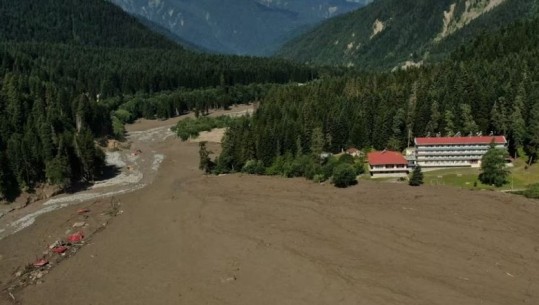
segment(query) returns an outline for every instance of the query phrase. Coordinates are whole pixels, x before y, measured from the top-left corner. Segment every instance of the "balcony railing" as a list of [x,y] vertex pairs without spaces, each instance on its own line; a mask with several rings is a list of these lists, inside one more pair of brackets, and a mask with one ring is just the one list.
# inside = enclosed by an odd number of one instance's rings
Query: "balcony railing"
[[[417,151],[428,151],[447,150],[469,150],[484,149],[488,149],[490,145],[470,145],[466,146],[419,146],[417,147]],[[505,148],[505,146],[501,145],[497,145],[496,148]]]
[[375,167],[371,167],[370,170],[372,172],[382,172],[399,171],[408,171],[408,168],[406,167],[401,167],[387,168],[383,167],[379,168]]
[[428,155],[448,155],[446,154],[452,155],[456,155],[454,154],[461,155],[482,155],[484,154],[489,150],[485,149],[478,149],[476,150],[466,150],[460,151],[454,150],[434,151],[417,151],[417,155],[419,156]]
[[482,155],[464,155],[462,156],[440,156],[432,157],[418,156],[417,161],[442,161],[446,160],[451,161],[457,161],[462,160],[460,161],[474,160],[478,160],[482,158]]
[[418,160],[418,164],[422,167],[468,167],[472,166],[472,163],[468,162],[451,163],[447,162],[431,162],[427,163],[419,161]]

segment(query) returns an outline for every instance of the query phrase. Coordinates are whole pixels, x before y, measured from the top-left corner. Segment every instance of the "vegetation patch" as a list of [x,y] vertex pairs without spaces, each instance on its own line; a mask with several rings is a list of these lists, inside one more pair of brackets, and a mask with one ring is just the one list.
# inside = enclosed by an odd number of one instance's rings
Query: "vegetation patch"
[[537,199],[539,199],[539,183],[535,183],[535,184],[530,185],[525,189],[526,190],[514,192],[517,194],[523,195],[528,198]]
[[236,119],[225,115],[226,116],[212,117],[187,118],[178,122],[176,126],[172,129],[182,141],[186,141],[190,138],[194,138],[198,137],[199,133],[203,131],[209,131],[215,128],[223,128],[231,126]]

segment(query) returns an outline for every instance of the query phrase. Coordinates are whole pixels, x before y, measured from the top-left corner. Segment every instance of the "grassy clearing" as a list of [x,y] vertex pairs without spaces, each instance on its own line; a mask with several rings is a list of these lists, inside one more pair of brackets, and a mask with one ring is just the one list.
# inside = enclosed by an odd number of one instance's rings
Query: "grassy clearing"
[[503,186],[498,188],[488,185],[484,185],[477,179],[480,172],[480,169],[470,168],[460,168],[429,171],[424,172],[424,181],[426,185],[446,185],[469,189],[503,190],[517,190],[526,188],[528,185],[539,182],[539,164],[535,164],[530,167],[526,168],[526,162],[524,158],[520,158],[514,162],[514,167],[510,169],[511,173],[508,179],[509,182]]
[[209,131],[216,128],[223,128],[228,127],[237,119],[229,116],[223,115],[225,116],[213,117],[200,117],[195,119],[191,118],[187,118],[178,122],[176,126],[173,129],[182,141],[186,141],[190,138],[195,138],[199,136],[200,132],[205,131]]

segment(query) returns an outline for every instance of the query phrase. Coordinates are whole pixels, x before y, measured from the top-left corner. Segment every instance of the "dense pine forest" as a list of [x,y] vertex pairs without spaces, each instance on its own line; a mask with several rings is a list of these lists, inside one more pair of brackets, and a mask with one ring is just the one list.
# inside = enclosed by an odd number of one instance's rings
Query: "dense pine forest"
[[[24,0],[3,2],[0,12],[0,199],[13,199],[22,190],[30,190],[39,183],[46,182],[66,187],[77,181],[93,181],[101,174],[104,164],[104,154],[95,145],[95,139],[121,135],[122,124],[142,116],[150,118],[169,117],[195,108],[201,111],[217,105],[214,99],[200,97],[199,91],[210,92],[214,86],[220,93],[220,107],[242,100],[234,97],[239,84],[305,82],[317,77],[317,72],[309,68],[280,60],[198,54],[186,50],[163,37],[148,30],[136,20],[106,1],[70,1],[56,0],[38,1]],[[152,96],[152,102],[140,104],[127,97]],[[198,88],[205,88],[190,94],[185,93]],[[166,89],[169,93],[158,94]]]
[[275,88],[269,92],[253,117],[245,119],[231,127],[225,137],[223,151],[217,160],[216,172],[238,171],[253,161],[266,167],[266,173],[313,178],[325,170],[319,163],[319,154],[323,151],[336,153],[349,147],[401,150],[409,145],[413,136],[469,134],[503,134],[509,138],[511,155],[515,156],[522,146],[533,162],[536,158],[539,145],[539,35],[539,20],[515,24],[498,32],[481,36],[471,46],[464,46],[452,54],[451,59],[443,63],[418,69],[388,73],[368,73],[350,77],[338,77],[315,82],[305,86],[288,86]]

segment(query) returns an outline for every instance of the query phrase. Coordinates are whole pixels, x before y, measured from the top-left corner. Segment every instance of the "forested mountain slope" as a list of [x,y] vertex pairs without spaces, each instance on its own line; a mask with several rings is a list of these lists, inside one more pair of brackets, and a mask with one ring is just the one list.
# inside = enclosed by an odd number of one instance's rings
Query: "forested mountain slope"
[[379,0],[363,8],[328,21],[308,33],[289,42],[278,52],[279,56],[297,61],[321,64],[354,66],[364,69],[390,69],[396,66],[420,64],[425,61],[435,61],[444,57],[457,47],[469,41],[484,31],[492,31],[516,21],[530,18],[538,13],[539,4],[534,0]]
[[[113,123],[118,123],[118,118],[110,115],[122,103],[124,94],[150,93],[181,88],[198,88],[217,87],[225,89],[236,84],[302,82],[318,76],[315,70],[281,60],[199,54],[187,51],[164,37],[149,30],[115,6],[103,0],[68,1],[64,0],[5,0],[0,9],[0,121],[0,199],[13,199],[21,190],[32,189],[36,184],[44,182],[65,186],[80,181],[90,182],[100,175],[104,164],[103,153],[95,147],[95,139],[113,135]],[[204,108],[210,101],[202,100],[196,102],[196,107]],[[188,111],[195,103],[188,101],[181,101]],[[116,97],[111,104],[103,99]],[[139,113],[156,113],[153,109]]]
[[84,0],[42,0],[38,1],[20,0],[3,0],[0,9],[0,41],[63,43],[94,46],[121,47],[175,47],[174,43],[148,29],[134,18],[124,13],[121,9],[106,1]]
[[218,0],[110,0],[131,14],[141,16],[168,29],[179,37],[193,44],[218,53],[254,55],[269,55],[287,40],[303,31],[307,28],[323,20],[355,9],[362,6],[372,0],[230,0],[224,1]]
[[255,116],[232,127],[225,136],[223,151],[218,159],[216,171],[227,172],[261,161],[267,173],[312,178],[325,173],[316,153],[322,151],[338,152],[350,146],[365,148],[401,150],[410,144],[410,138],[416,136],[454,135],[457,131],[464,135],[480,133],[487,134],[502,134],[508,137],[511,156],[515,155],[518,148],[523,147],[533,161],[537,159],[539,142],[539,18],[529,22],[518,23],[495,33],[483,34],[472,43],[451,54],[451,59],[440,64],[404,71],[362,74],[355,77],[343,77],[324,80],[301,87],[290,86],[271,92],[260,106]]
[[169,30],[160,25],[149,20],[141,16],[134,16],[137,20],[147,28],[156,33],[164,36],[169,40],[177,43],[189,50],[198,52],[213,53],[208,50],[194,44],[183,39]]

